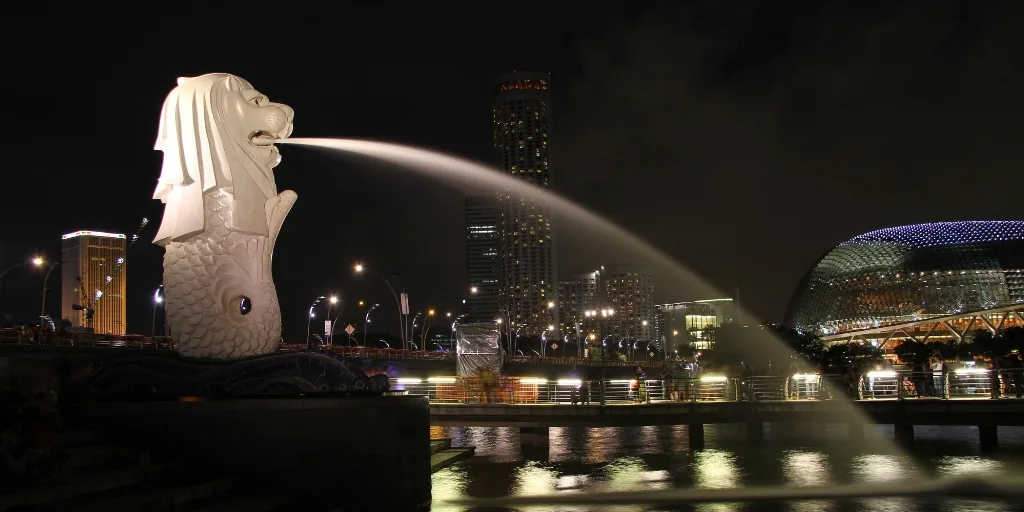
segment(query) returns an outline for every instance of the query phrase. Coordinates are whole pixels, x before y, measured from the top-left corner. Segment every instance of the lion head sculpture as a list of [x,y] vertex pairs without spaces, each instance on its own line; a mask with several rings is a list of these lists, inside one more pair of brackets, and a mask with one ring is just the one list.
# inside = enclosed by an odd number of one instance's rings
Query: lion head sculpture
[[155,149],[163,152],[163,166],[153,198],[165,203],[165,213],[154,242],[161,245],[184,240],[204,230],[205,218],[203,194],[217,188],[231,196],[231,230],[259,236],[271,236],[266,207],[268,200],[278,194],[272,169],[280,162],[280,155],[274,144],[275,140],[288,137],[292,133],[294,112],[286,105],[271,102],[244,79],[230,74],[214,73],[190,78],[179,78],[177,87],[170,92],[164,102]]

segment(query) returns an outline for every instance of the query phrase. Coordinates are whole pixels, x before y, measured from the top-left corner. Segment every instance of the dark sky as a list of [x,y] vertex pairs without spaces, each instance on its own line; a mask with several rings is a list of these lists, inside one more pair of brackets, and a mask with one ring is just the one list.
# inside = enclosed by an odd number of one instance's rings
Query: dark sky
[[[145,215],[152,223],[129,253],[129,328],[148,333],[152,292],[159,282],[161,250],[150,243],[163,208],[151,198],[162,157],[152,150],[161,103],[177,77],[224,71],[244,77],[274,100],[296,109],[295,136],[371,138],[429,147],[490,163],[490,84],[511,68],[550,70],[554,88],[553,172],[555,189],[638,234],[723,290],[741,289],[743,305],[762,318],[779,320],[801,275],[830,247],[861,232],[899,224],[959,219],[1020,219],[1021,113],[1024,2],[923,1],[801,2],[708,0],[687,2],[605,2],[578,7],[553,1],[482,4],[408,2],[279,4],[171,9],[170,4],[135,12],[9,13],[3,89],[7,127],[3,143],[6,195],[1,205],[0,266],[5,267],[40,251],[56,257],[61,234],[83,228],[131,233]],[[302,339],[307,304],[322,292],[392,304],[382,283],[352,278],[350,268],[356,259],[385,274],[400,272],[413,306],[456,310],[465,288],[461,192],[372,162],[287,146],[276,172],[279,187],[300,194],[278,241],[274,265],[288,339]],[[37,312],[42,276],[15,270],[5,280],[0,310],[27,317]],[[560,231],[560,272],[576,273],[608,260]],[[656,282],[658,300],[701,298],[668,278]],[[59,292],[51,294],[50,312],[59,308]]]

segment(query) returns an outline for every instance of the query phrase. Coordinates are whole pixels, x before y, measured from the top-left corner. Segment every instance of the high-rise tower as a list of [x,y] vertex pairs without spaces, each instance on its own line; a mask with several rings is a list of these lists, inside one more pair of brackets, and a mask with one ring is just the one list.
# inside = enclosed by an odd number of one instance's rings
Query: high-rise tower
[[467,275],[470,288],[466,304],[467,322],[489,322],[501,317],[499,306],[499,255],[501,248],[500,219],[497,196],[493,194],[471,194],[466,196],[465,208],[466,222],[466,255]]
[[[556,259],[549,207],[540,196],[518,191],[500,191],[501,249],[499,271],[501,286],[499,297],[500,308],[510,327],[521,327],[523,335],[539,335],[553,325],[557,331],[558,308]],[[516,178],[545,189],[550,186],[551,174],[549,166],[550,102],[550,74],[534,72],[514,72],[502,77],[496,86],[493,110],[493,140],[500,169]]]
[[79,231],[62,236],[62,317],[70,319],[73,327],[86,327],[90,323],[85,310],[75,310],[72,306],[77,304],[93,309],[92,327],[96,333],[121,335],[126,332],[126,266],[125,261],[126,235],[91,231]]

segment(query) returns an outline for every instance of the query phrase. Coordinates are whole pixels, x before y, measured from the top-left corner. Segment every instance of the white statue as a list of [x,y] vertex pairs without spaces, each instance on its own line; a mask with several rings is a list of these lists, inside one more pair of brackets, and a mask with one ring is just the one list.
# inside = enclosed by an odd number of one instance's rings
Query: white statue
[[165,203],[164,215],[154,243],[165,246],[164,267],[165,308],[169,332],[180,355],[229,359],[262,354],[277,350],[281,332],[280,307],[271,274],[272,253],[281,225],[298,196],[290,190],[278,194],[272,170],[282,159],[273,141],[290,136],[294,111],[288,106],[271,102],[244,79],[230,74],[208,74],[191,78],[181,78],[165,100],[155,149],[163,151],[163,164],[154,197]]

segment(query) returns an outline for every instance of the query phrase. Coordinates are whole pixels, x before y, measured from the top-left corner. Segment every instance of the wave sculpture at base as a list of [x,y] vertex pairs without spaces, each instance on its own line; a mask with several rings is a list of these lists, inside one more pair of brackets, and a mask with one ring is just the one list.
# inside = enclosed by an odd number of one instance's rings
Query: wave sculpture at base
[[234,75],[217,73],[181,79],[164,102],[155,149],[163,151],[163,165],[154,196],[165,204],[163,218],[154,242],[166,248],[163,262],[166,321],[178,352],[187,357],[233,359],[270,353],[278,349],[281,333],[281,312],[271,270],[273,250],[280,228],[298,196],[291,190],[278,193],[273,170],[282,158],[273,143],[292,134],[294,111],[288,106],[271,102],[245,80]]

